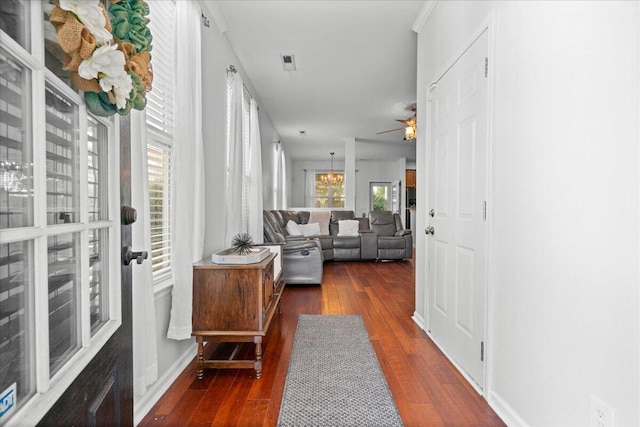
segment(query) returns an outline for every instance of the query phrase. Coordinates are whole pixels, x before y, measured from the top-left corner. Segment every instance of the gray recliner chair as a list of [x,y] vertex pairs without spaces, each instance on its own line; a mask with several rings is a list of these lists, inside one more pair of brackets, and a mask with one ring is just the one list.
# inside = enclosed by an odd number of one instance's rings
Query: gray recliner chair
[[377,260],[389,260],[412,259],[412,231],[404,228],[399,214],[388,211],[369,211],[370,228],[377,234]]
[[272,212],[264,210],[263,217],[264,240],[265,244],[278,244],[282,245],[282,270],[282,280],[287,284],[321,284],[323,276],[323,252],[319,241],[315,239],[287,236],[286,231]]

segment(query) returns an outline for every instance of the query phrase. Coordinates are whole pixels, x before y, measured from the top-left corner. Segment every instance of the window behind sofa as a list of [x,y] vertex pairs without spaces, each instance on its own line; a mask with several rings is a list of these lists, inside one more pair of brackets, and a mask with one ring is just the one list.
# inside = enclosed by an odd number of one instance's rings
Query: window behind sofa
[[333,172],[333,175],[337,178],[335,184],[328,183],[330,175],[330,172],[318,172],[315,173],[315,189],[313,196],[313,207],[320,208],[332,207],[339,208],[345,207],[344,186],[344,174]]
[[154,2],[150,10],[150,29],[153,35],[153,90],[147,94],[148,101],[146,111],[149,197],[151,228],[151,259],[155,283],[165,278],[171,273],[171,231],[170,227],[171,179],[171,163],[174,135],[174,95],[173,91],[174,69],[174,54],[173,49],[175,4],[171,1]]

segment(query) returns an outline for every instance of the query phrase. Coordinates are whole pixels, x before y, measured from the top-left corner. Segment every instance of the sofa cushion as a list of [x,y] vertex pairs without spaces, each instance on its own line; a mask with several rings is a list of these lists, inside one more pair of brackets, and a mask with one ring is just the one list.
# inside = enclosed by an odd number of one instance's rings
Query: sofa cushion
[[337,249],[349,249],[360,248],[360,237],[344,236],[335,236],[333,239],[333,244],[334,252],[336,248]]
[[298,212],[299,220],[300,220],[299,223],[302,224],[307,224],[312,222],[310,221],[309,220],[310,216],[310,212],[308,211],[300,211]]
[[396,231],[396,226],[392,211],[373,211],[369,213],[370,225],[371,229],[376,232],[380,236],[393,236]]
[[285,235],[284,229],[280,225],[278,221],[274,216],[273,212],[264,210],[263,213],[263,222],[264,238],[266,242],[284,242],[285,240],[284,233]]
[[308,221],[310,223],[318,222],[320,226],[320,235],[329,235],[329,224],[331,216],[331,211],[310,211]]
[[320,234],[320,228],[319,223],[315,222],[317,223],[302,224],[298,225],[298,227],[302,233],[303,236],[307,237],[312,236],[316,236]]
[[339,231],[338,221],[343,220],[354,220],[355,216],[353,211],[331,211],[331,219],[329,227],[329,231],[331,235],[336,236]]
[[286,225],[286,229],[289,235],[294,235],[294,236],[303,234],[299,224],[293,221],[294,220],[289,220]]
[[332,236],[324,235],[319,235],[321,236],[317,236],[317,237],[321,244],[322,249],[325,250],[332,250],[333,248],[333,238]]
[[300,224],[301,223],[299,215],[297,211],[278,210],[279,214],[280,213],[282,220],[282,225],[285,226],[288,222],[289,221],[293,221],[298,224]]
[[404,249],[406,244],[404,237],[382,236],[378,236],[378,249]]
[[359,227],[360,223],[356,220],[339,220],[338,223],[338,232],[337,236],[358,236]]
[[361,252],[359,246],[354,248],[335,248],[333,256],[334,256],[333,260],[357,260],[361,259]]

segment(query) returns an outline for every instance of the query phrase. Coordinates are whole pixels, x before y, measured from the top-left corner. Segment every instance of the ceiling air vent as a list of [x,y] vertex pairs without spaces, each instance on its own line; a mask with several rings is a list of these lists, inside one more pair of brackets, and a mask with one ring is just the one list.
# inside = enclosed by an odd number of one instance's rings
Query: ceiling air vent
[[296,69],[294,57],[294,55],[290,55],[285,54],[281,55],[282,60],[283,68],[286,71],[295,71]]

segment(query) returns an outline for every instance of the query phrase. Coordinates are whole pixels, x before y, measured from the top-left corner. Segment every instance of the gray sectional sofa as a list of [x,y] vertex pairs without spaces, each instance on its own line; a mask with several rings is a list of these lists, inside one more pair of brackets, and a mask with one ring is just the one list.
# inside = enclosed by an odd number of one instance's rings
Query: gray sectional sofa
[[[343,210],[325,211],[327,224],[320,224],[320,233],[311,235],[293,234],[288,231],[307,226],[309,230],[316,230],[315,223],[310,223],[314,216],[308,211],[273,210],[263,211],[264,231],[264,243],[283,244],[283,280],[287,283],[298,283],[303,284],[320,283],[322,279],[322,262],[333,260],[397,260],[410,259],[412,255],[412,239],[411,230],[404,230],[399,214],[388,211],[371,211],[368,217],[355,217],[353,211]],[[342,224],[343,230],[339,229]]]

